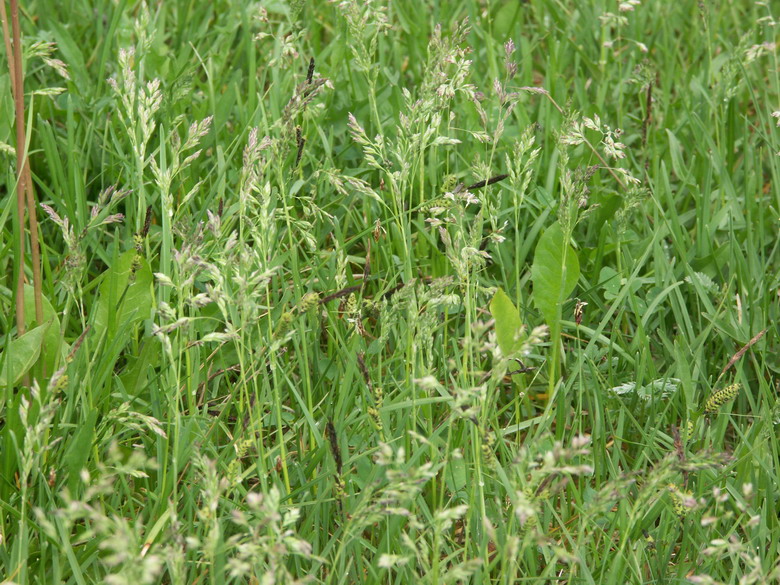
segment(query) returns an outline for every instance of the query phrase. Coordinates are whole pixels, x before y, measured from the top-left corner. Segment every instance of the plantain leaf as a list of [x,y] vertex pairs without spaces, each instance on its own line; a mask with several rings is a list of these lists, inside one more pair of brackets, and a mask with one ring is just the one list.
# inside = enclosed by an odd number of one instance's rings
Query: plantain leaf
[[539,309],[548,325],[552,328],[557,326],[561,316],[561,307],[576,285],[580,272],[578,259],[574,250],[566,240],[558,221],[546,230],[537,244],[532,267],[533,297],[535,305]]
[[509,356],[519,348],[523,340],[517,338],[521,334],[522,328],[522,324],[518,310],[504,291],[500,287],[496,292],[490,304],[490,311],[495,321],[495,328],[498,345],[505,356]]
[[114,265],[105,272],[99,290],[99,297],[95,319],[95,326],[98,331],[108,328],[108,339],[113,338],[119,328],[124,328],[136,322],[150,317],[153,302],[152,291],[152,274],[148,264],[145,260],[141,259],[136,271],[132,270],[133,262],[137,252],[133,248],[120,255]]
[[39,325],[45,325],[46,329],[42,346],[40,358],[43,362],[47,376],[51,376],[56,370],[61,353],[62,338],[60,331],[60,321],[56,312],[47,298],[42,295],[43,323],[37,323],[35,313],[34,288],[26,284],[24,288],[24,300],[25,320],[27,328]]
[[0,369],[0,388],[17,384],[35,363],[40,355],[48,325],[40,325],[9,342],[5,352],[0,355],[0,361],[3,365]]

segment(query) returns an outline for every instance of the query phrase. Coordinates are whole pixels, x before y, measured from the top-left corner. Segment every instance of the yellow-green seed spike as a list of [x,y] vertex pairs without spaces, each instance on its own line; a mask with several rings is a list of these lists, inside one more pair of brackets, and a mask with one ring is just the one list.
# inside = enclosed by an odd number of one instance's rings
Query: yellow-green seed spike
[[290,312],[284,312],[279,318],[276,329],[274,333],[274,338],[278,339],[282,337],[286,333],[290,326],[294,318],[293,314]]
[[298,306],[301,312],[306,312],[314,308],[318,305],[320,299],[318,293],[314,292],[307,292],[301,299]]
[[687,422],[685,435],[685,439],[686,441],[690,441],[694,436],[695,430],[695,424],[692,419],[689,418]]
[[52,392],[59,392],[63,390],[67,386],[69,379],[67,374],[63,374],[56,379],[55,383],[51,389]]
[[682,492],[679,487],[674,484],[668,484],[667,487],[670,493],[671,497],[673,510],[676,516],[681,519],[686,517],[689,511],[690,511],[686,504],[686,499],[691,497],[691,493],[687,491],[686,492]]
[[711,414],[716,412],[725,404],[737,397],[742,384],[736,383],[725,387],[716,391],[709,397],[704,406],[704,413]]

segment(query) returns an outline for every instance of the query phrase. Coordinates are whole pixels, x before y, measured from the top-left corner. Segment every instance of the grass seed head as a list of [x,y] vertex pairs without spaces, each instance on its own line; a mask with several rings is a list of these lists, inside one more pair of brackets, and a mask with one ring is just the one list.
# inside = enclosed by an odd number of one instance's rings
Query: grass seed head
[[741,388],[741,384],[735,383],[715,391],[707,400],[704,406],[704,412],[707,414],[714,414],[724,405],[737,397]]

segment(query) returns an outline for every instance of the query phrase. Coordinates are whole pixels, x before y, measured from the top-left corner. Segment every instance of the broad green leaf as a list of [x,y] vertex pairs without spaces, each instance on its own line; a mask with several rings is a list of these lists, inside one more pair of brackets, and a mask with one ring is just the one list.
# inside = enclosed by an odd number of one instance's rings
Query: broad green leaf
[[556,326],[560,318],[562,304],[573,290],[576,285],[580,272],[578,259],[574,250],[565,239],[564,233],[557,222],[546,230],[537,244],[532,268],[533,296],[535,304],[550,327]]
[[[649,284],[653,281],[649,279],[632,278],[629,282],[625,278],[621,278],[617,271],[610,267],[603,267],[599,274],[599,282],[604,293],[604,298],[608,301],[613,301],[619,296],[624,286],[628,283],[631,294],[634,294],[641,289],[643,284]],[[647,306],[642,299],[635,299],[643,305]]]
[[496,34],[495,38],[504,39],[511,36],[513,27],[517,25],[519,15],[523,9],[521,4],[513,2],[509,2],[504,4],[498,3],[499,7],[491,21],[493,27],[493,34]]
[[152,291],[152,274],[147,262],[141,258],[140,266],[133,275],[132,270],[133,259],[136,255],[135,249],[130,249],[121,255],[113,266],[105,272],[99,290],[99,297],[95,321],[95,326],[99,332],[110,327],[108,334],[109,339],[113,337],[117,328],[122,328],[150,317],[153,302]]
[[47,298],[42,295],[43,323],[37,323],[35,314],[34,287],[25,284],[24,291],[24,299],[25,321],[27,328],[39,325],[46,325],[46,329],[40,357],[44,364],[46,376],[51,376],[57,368],[61,350],[62,339],[60,329],[60,321],[56,312]]
[[499,287],[490,303],[490,310],[495,322],[495,328],[497,341],[502,353],[506,356],[510,355],[520,347],[521,341],[518,337],[522,329],[522,324],[518,310],[503,290]]
[[604,292],[605,299],[608,301],[614,300],[620,294],[621,284],[619,275],[615,269],[611,267],[606,266],[601,269],[599,276],[599,283]]
[[2,366],[0,370],[0,387],[5,387],[9,384],[14,385],[28,372],[38,359],[48,326],[41,325],[23,334],[9,343],[6,352],[0,355]]

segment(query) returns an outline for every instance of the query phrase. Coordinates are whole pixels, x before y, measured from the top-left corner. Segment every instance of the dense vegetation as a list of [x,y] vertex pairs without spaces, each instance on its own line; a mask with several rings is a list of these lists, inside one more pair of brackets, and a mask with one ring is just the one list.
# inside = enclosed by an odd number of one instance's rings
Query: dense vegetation
[[[21,6],[27,151],[39,223],[33,236],[17,205],[17,134],[7,45],[0,63],[0,199],[0,333],[0,577],[8,583],[326,583],[592,583],[767,583],[780,581],[778,346],[780,187],[780,81],[777,4],[744,0],[714,2],[417,0],[250,2],[28,1]],[[40,278],[34,278],[33,240],[40,240]]]

